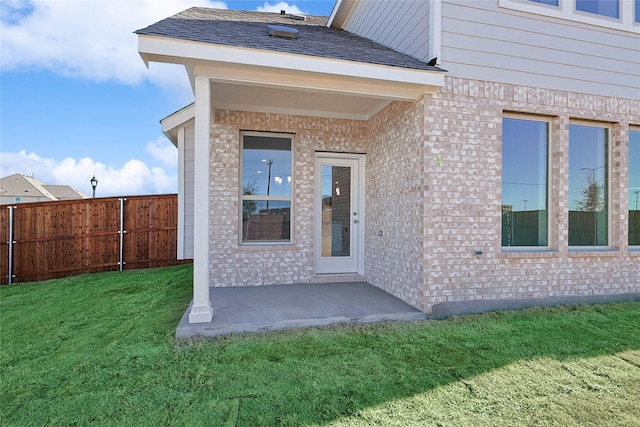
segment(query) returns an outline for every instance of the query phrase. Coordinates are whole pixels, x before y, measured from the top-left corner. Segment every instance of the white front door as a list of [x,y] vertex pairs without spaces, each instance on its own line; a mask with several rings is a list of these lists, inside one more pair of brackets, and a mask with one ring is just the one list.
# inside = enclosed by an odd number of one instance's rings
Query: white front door
[[363,205],[364,158],[360,155],[355,155],[327,153],[318,153],[316,157],[315,226],[315,270],[316,274],[339,273],[347,273],[362,274],[362,255],[364,216]]

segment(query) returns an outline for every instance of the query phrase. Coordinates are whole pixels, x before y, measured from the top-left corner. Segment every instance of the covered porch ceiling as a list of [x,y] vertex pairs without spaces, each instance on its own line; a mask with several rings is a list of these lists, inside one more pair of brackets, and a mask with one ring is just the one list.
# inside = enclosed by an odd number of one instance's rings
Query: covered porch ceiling
[[441,88],[444,83],[444,70],[422,70],[403,67],[296,54],[151,36],[139,35],[139,51],[145,63],[158,62],[184,64],[193,88],[196,74],[207,76],[210,80],[212,108],[256,112],[264,112],[362,120],[367,120],[393,101],[412,101],[427,93],[433,93]]

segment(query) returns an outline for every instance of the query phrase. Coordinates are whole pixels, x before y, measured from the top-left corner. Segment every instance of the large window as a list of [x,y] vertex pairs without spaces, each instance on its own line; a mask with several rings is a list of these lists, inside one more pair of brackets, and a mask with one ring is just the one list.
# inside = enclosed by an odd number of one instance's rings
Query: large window
[[241,198],[242,204],[241,208],[242,226],[241,243],[260,242],[291,242],[292,168],[292,140],[290,136],[253,133],[244,133],[242,137],[242,166],[241,175],[242,179]]
[[502,164],[502,246],[548,246],[548,148],[549,122],[541,120],[506,117],[503,119]]
[[609,132],[607,128],[598,126],[571,124],[569,130],[569,246],[608,246],[608,170]]
[[629,164],[628,185],[629,207],[629,224],[628,241],[629,245],[636,246],[640,245],[640,157],[640,129],[630,131],[629,144]]

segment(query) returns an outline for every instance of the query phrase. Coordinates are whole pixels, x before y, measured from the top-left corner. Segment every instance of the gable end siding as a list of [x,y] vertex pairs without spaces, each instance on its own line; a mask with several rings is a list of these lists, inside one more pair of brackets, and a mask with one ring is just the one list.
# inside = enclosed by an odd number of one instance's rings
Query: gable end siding
[[372,40],[383,45],[426,62],[429,58],[428,44],[429,36],[429,1],[420,0],[400,1],[390,1],[365,1],[357,3],[349,21],[344,29],[349,32]]

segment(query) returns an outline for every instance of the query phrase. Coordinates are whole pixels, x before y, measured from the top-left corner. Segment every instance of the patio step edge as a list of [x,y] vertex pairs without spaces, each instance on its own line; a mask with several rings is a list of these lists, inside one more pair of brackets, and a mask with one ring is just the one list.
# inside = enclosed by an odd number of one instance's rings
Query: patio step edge
[[354,282],[366,282],[366,277],[356,274],[318,274],[309,282],[313,284],[326,283]]

